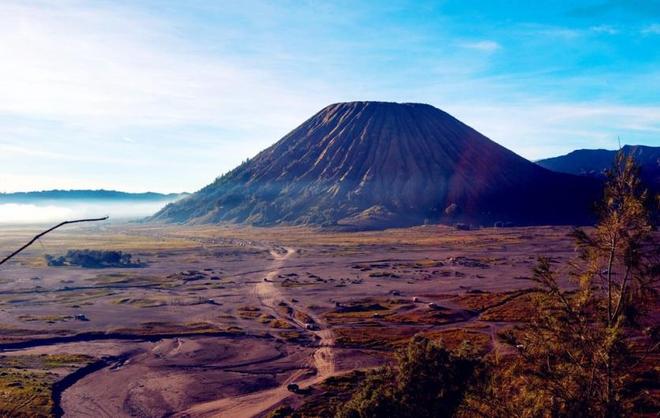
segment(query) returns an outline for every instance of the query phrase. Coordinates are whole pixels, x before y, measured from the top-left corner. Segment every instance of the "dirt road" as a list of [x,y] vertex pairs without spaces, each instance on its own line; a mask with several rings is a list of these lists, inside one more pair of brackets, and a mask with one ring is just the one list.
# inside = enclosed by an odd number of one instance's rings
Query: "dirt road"
[[335,341],[332,331],[324,326],[318,317],[300,307],[290,303],[291,307],[310,316],[319,327],[318,331],[308,330],[305,324],[294,318],[286,317],[276,308],[279,303],[285,300],[283,293],[275,284],[274,280],[287,260],[295,254],[295,250],[291,248],[277,248],[270,251],[274,259],[272,267],[263,281],[255,284],[254,290],[263,308],[270,310],[275,317],[295,325],[301,332],[312,333],[320,338],[318,347],[314,352],[308,364],[311,368],[316,370],[315,376],[307,377],[309,373],[303,369],[293,374],[279,387],[237,397],[220,399],[195,405],[187,410],[177,415],[183,417],[221,417],[244,418],[253,417],[266,411],[293,394],[287,390],[287,384],[296,383],[302,390],[336,374],[333,348]]

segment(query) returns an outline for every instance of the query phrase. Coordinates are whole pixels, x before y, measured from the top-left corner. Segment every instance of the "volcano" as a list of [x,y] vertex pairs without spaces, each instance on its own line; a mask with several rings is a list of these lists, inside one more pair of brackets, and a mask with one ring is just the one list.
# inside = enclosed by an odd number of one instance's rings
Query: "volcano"
[[547,170],[511,152],[445,112],[427,104],[375,102],[348,102],[327,106],[273,145],[187,198],[168,205],[152,217],[152,221],[186,223],[210,223],[227,222],[257,225],[304,224],[353,228],[382,228],[442,222],[466,222],[488,226],[498,222],[520,225],[547,224],[579,224],[592,222],[592,204],[598,198],[600,183],[596,180]]

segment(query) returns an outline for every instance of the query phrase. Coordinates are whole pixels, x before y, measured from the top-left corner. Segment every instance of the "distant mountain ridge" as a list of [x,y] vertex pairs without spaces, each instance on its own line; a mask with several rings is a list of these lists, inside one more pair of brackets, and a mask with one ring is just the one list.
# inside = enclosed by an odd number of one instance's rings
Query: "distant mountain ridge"
[[37,201],[54,201],[71,200],[75,201],[96,200],[153,202],[162,201],[169,201],[184,197],[188,195],[187,193],[176,194],[178,193],[164,194],[152,192],[138,193],[130,193],[104,189],[94,190],[58,190],[53,190],[24,192],[4,193],[0,193],[0,204],[5,203],[31,203]]
[[509,151],[443,111],[426,104],[375,102],[348,102],[327,106],[272,146],[189,197],[168,205],[149,220],[158,222],[205,223],[230,222],[258,225],[301,224],[362,228],[379,228],[414,225],[430,222],[450,222],[463,221],[486,225],[501,221],[523,225],[538,224],[587,223],[592,220],[592,204],[599,196],[601,183],[593,179],[551,172]]
[[[611,168],[617,152],[616,150],[594,149],[579,149],[562,156],[539,160],[536,163],[545,168],[553,171],[578,175],[589,176],[599,178],[604,178],[607,170]],[[628,156],[633,156],[640,167],[642,180],[646,183],[648,187],[655,191],[660,190],[660,147],[637,145],[625,145],[622,149],[623,153]]]

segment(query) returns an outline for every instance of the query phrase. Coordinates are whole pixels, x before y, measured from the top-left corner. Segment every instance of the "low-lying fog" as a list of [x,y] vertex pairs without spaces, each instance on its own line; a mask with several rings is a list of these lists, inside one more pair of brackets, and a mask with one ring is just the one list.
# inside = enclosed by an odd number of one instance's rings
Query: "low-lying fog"
[[140,219],[152,215],[167,204],[167,201],[146,202],[142,201],[123,201],[119,202],[97,201],[73,201],[62,200],[55,202],[31,203],[6,203],[0,204],[0,223],[8,224],[51,223],[81,218],[110,216],[110,220],[118,220],[127,221]]

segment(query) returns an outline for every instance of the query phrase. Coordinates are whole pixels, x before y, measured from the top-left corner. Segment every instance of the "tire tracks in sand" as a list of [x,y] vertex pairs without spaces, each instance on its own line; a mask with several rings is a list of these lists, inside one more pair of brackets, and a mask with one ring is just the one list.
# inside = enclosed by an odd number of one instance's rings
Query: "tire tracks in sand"
[[289,258],[295,254],[295,249],[289,248],[276,247],[269,250],[274,260],[273,264],[265,279],[254,286],[254,291],[262,306],[272,311],[275,317],[295,325],[299,330],[316,335],[320,339],[319,344],[307,365],[316,370],[316,375],[307,378],[308,372],[304,369],[295,372],[278,387],[240,396],[220,399],[197,404],[174,416],[181,417],[220,417],[243,418],[253,417],[265,412],[292,395],[287,389],[287,385],[295,383],[303,390],[336,374],[334,358],[334,349],[335,339],[332,331],[323,324],[317,316],[292,304],[290,306],[310,316],[319,327],[318,331],[308,330],[305,324],[295,318],[290,318],[283,315],[277,308],[278,303],[285,299],[281,289],[277,288],[273,280]]

